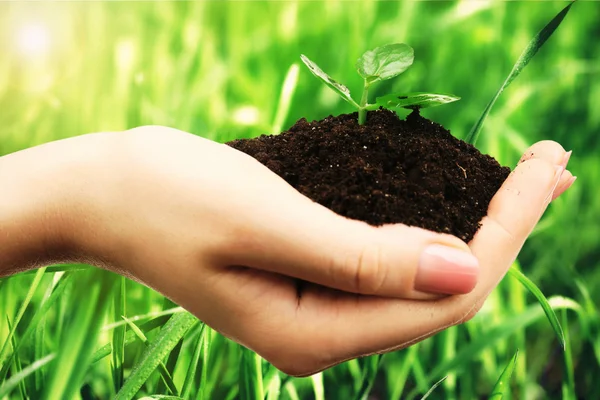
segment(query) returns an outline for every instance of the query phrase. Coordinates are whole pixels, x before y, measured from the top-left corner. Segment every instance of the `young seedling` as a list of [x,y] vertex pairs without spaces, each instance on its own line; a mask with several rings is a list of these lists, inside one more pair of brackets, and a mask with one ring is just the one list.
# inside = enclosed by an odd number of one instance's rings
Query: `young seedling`
[[420,92],[410,93],[394,93],[379,97],[374,104],[368,104],[368,92],[372,84],[398,76],[412,65],[414,58],[414,50],[405,43],[385,45],[366,52],[356,61],[356,69],[364,80],[363,92],[359,104],[352,98],[348,88],[334,80],[312,61],[302,54],[301,59],[314,75],[356,108],[358,109],[358,123],[362,125],[366,122],[367,111],[376,109],[380,107],[391,108],[401,107],[411,109],[418,109],[435,106],[457,101],[461,98],[450,94],[437,94]]

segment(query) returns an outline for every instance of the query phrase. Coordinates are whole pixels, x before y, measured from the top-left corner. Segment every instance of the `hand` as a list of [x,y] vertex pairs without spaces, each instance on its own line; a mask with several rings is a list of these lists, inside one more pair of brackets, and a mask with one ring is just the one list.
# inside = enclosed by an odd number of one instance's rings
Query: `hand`
[[[307,199],[254,159],[227,146],[169,128],[145,127],[122,133],[94,134],[52,143],[0,159],[5,167],[22,172],[18,184],[4,176],[13,186],[11,203],[14,210],[27,206],[31,212],[20,211],[20,220],[0,214],[0,236],[12,226],[25,239],[24,223],[37,214],[36,232],[44,233],[29,250],[0,258],[0,269],[58,261],[83,261],[119,272],[156,289],[197,316],[219,332],[252,349],[286,373],[301,376],[311,374],[351,358],[403,348],[474,316],[516,257],[522,245],[553,197],[560,195],[574,180],[565,168],[568,157],[558,143],[542,141],[531,148],[495,196],[479,232],[468,246],[457,238],[399,224],[377,228],[358,221],[348,220]],[[22,202],[33,193],[45,193],[45,202]],[[26,260],[24,254],[35,254],[34,259]],[[460,295],[442,298],[439,293]],[[297,278],[307,282],[300,286]]]

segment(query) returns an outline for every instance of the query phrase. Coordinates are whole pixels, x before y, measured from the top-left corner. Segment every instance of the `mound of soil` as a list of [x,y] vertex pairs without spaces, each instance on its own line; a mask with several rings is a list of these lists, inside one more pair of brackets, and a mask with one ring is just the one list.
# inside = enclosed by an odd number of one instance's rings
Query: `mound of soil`
[[357,122],[357,113],[328,117],[320,121],[309,122],[303,118],[287,131],[273,136],[264,135],[253,139],[238,139],[227,144],[253,157],[284,179],[301,193],[318,203],[345,217],[364,221],[375,226],[392,223],[402,223],[454,235],[468,242],[473,238],[493,196],[510,173],[510,169],[502,166],[493,158],[478,151],[475,147],[455,138],[442,126],[424,118],[416,111],[403,120],[391,111],[382,109],[368,113],[366,125],[360,126]]

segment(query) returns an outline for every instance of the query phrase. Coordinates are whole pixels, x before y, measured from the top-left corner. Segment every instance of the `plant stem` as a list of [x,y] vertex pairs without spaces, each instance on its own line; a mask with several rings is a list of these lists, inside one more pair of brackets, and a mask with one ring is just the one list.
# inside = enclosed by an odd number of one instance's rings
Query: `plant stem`
[[358,117],[358,121],[359,125],[363,125],[366,121],[367,109],[366,109],[368,98],[368,90],[370,85],[369,84],[365,78],[363,91],[361,99],[359,106]]

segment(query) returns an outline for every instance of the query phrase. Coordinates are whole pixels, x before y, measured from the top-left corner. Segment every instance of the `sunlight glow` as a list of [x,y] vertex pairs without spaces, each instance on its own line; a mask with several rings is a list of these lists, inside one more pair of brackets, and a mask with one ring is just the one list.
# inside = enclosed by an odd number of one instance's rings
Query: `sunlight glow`
[[260,119],[260,115],[259,111],[256,107],[250,106],[243,106],[236,109],[233,113],[233,120],[237,123],[241,125],[254,125],[258,123]]
[[29,24],[21,27],[17,33],[17,40],[19,48],[22,52],[28,55],[42,55],[46,53],[49,48],[50,43],[48,30],[45,26],[38,24]]

